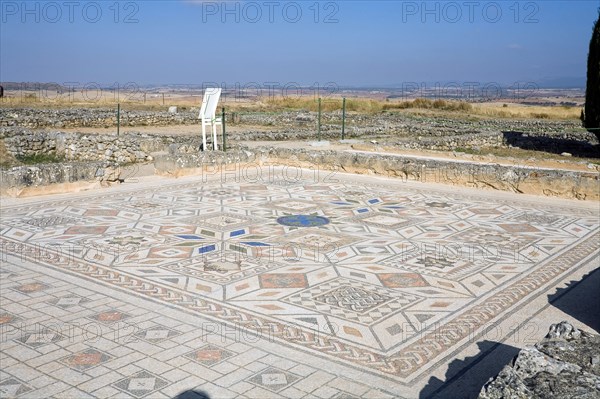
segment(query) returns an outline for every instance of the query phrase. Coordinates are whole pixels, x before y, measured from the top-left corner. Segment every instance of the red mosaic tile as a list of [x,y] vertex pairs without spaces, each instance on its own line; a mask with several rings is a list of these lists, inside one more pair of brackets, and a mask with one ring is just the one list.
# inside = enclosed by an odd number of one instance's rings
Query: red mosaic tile
[[260,286],[263,288],[304,288],[308,286],[308,283],[305,275],[296,273],[275,273],[271,274],[264,274],[259,276]]
[[423,287],[429,285],[419,274],[415,273],[393,273],[389,274],[378,274],[378,277],[384,286],[390,288],[417,287]]

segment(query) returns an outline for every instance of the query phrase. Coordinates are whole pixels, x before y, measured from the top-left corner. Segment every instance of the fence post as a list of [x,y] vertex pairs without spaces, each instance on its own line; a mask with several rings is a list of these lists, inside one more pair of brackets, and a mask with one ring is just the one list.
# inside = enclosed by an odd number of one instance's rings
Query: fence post
[[318,98],[318,141],[321,141],[321,118],[322,108],[321,104],[322,104],[321,98]]
[[120,132],[120,103],[118,103],[117,108],[117,136],[119,136]]
[[222,126],[223,144],[222,142],[223,151],[226,152],[226,118],[225,120],[226,115],[225,111],[225,107],[222,107]]
[[345,136],[345,125],[346,107],[346,99],[344,96],[342,103],[342,128],[341,139],[344,140]]

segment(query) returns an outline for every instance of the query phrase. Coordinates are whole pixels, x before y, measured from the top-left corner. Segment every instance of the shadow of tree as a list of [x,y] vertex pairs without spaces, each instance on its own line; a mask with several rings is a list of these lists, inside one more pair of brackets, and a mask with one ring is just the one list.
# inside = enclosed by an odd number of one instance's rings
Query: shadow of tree
[[598,333],[600,333],[600,267],[584,276],[580,281],[571,281],[566,288],[558,288],[554,294],[548,294],[548,302],[558,309],[588,326],[592,328]]
[[187,390],[187,391],[182,392],[175,397],[173,398],[176,399],[210,399],[210,396],[206,393],[202,391],[191,390]]
[[600,145],[595,145],[588,141],[554,137],[532,136],[526,133],[514,131],[503,131],[502,133],[506,144],[526,150],[541,151],[558,154],[565,152],[571,153],[574,157],[600,158]]
[[441,399],[446,398],[450,399],[477,398],[484,384],[491,378],[496,376],[504,366],[510,363],[513,358],[517,355],[520,349],[512,346],[488,340],[484,340],[477,343],[479,351],[476,355],[462,359],[464,360],[455,359],[450,363],[445,376],[445,382],[436,377],[430,377],[429,381],[420,393],[419,399]]

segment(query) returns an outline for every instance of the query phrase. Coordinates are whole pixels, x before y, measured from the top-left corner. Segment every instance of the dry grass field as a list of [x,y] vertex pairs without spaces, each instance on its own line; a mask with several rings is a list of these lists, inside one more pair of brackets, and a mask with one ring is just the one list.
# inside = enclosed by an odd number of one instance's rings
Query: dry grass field
[[[385,100],[369,98],[348,98],[346,102],[346,111],[370,114],[385,112],[400,112],[420,115],[478,119],[485,118],[573,120],[580,118],[581,108],[569,106],[535,106],[509,102],[472,103],[452,100],[418,98],[411,100]],[[78,92],[49,96],[41,96],[35,92],[22,92],[0,99],[0,107],[65,108],[69,107],[96,108],[116,107],[118,102],[125,108],[139,110],[163,110],[169,106],[177,106],[182,108],[199,107],[202,100],[201,95],[174,93],[157,93],[137,94],[102,92],[93,94]],[[305,96],[241,97],[224,92],[220,103],[230,112],[258,111],[273,112],[288,110],[302,110],[314,112],[318,110],[318,102],[316,96]],[[326,97],[322,99],[321,106],[323,112],[330,112],[342,110],[342,97]]]

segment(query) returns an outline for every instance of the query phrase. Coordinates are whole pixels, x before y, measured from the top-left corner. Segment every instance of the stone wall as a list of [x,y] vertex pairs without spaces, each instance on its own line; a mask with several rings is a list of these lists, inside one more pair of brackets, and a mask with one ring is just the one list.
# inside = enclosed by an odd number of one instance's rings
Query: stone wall
[[493,131],[491,132],[483,132],[462,134],[458,135],[436,136],[419,136],[412,138],[406,138],[395,140],[383,140],[388,144],[396,147],[410,149],[450,150],[450,151],[460,147],[465,148],[488,147],[500,147],[507,144],[504,140],[502,132]]
[[600,200],[598,188],[600,181],[600,174],[596,171],[585,172],[547,169],[524,165],[507,165],[462,161],[423,159],[393,155],[330,151],[303,150],[290,150],[282,148],[266,148],[258,149],[270,160],[284,164],[296,161],[298,164],[351,173],[381,175],[417,181],[439,183],[539,195],[581,199]]
[[[249,150],[237,145],[241,150],[225,153],[199,152],[201,138],[197,136],[163,136],[134,133],[120,135],[72,133],[52,131],[38,131],[16,127],[0,127],[0,137],[9,156],[20,158],[42,154],[51,154],[67,162],[105,162],[120,165],[152,162],[156,154],[167,154],[154,161],[158,173],[176,175],[214,163],[252,162],[254,158],[285,165],[292,164],[300,166],[363,174],[374,174],[425,182],[432,182],[567,198],[598,200],[599,173],[591,168],[589,172],[544,169],[528,165],[505,165],[464,161],[423,159],[393,154],[323,150],[313,148],[292,150],[280,147],[260,147]],[[495,132],[454,136],[419,138],[404,142],[411,148],[453,149],[460,146],[469,147],[491,145],[501,139]],[[237,139],[252,140],[254,136],[243,133],[238,133],[229,138],[233,142]],[[68,181],[71,175],[59,168],[57,172],[61,180]],[[51,182],[51,177],[31,181]],[[19,179],[17,184],[27,184],[27,178]],[[515,141],[529,139],[521,134]]]
[[196,137],[183,137],[161,136],[142,134],[125,134],[117,136],[116,134],[91,134],[38,131],[31,131],[27,129],[5,129],[0,129],[0,138],[4,137],[4,144],[8,153],[17,158],[42,154],[52,154],[67,161],[107,161],[121,164],[152,161],[152,153],[167,151],[174,146],[176,151],[183,152],[197,151],[200,145],[200,139]]
[[155,173],[159,175],[175,177],[186,175],[213,175],[221,172],[226,173],[232,172],[236,174],[236,167],[228,171],[226,166],[231,164],[244,165],[252,164],[256,162],[256,154],[252,151],[241,149],[236,149],[225,152],[215,151],[210,151],[184,154],[176,152],[172,152],[168,154],[157,155],[154,161]]
[[[77,186],[64,186],[70,184],[77,183],[79,188],[98,187],[120,181],[120,168],[116,165],[104,162],[78,162],[74,163],[63,163],[43,164],[32,166],[21,166],[0,170],[0,191],[1,195],[20,196],[26,191],[33,193],[38,189],[38,193],[53,193],[53,186],[60,186],[55,192],[70,191]],[[88,183],[87,186],[81,183]]]
[[[387,112],[373,114],[348,113],[346,124],[346,138],[353,138],[376,142],[381,145],[407,149],[453,150],[459,147],[466,148],[513,147],[559,153],[565,152],[587,157],[596,157],[598,153],[598,138],[581,128],[579,120],[491,119],[448,118]],[[249,112],[228,114],[228,122],[238,127],[235,132],[229,131],[228,135],[229,141],[250,141],[315,140],[317,136],[316,113],[307,111],[282,111],[277,113],[261,112]],[[0,130],[24,128],[30,129],[71,127],[114,127],[116,123],[116,110],[107,108],[69,109],[0,108]],[[197,124],[198,108],[179,109],[177,113],[169,113],[165,107],[165,111],[129,111],[123,108],[121,115],[121,126],[160,126],[186,124]],[[322,114],[321,138],[328,140],[338,140],[341,134],[341,111],[335,111]],[[115,159],[134,161],[142,156],[127,150],[126,154],[116,155]]]
[[[151,152],[166,151],[175,145],[180,152],[196,152],[200,146],[200,136],[175,136],[135,133],[123,134],[119,136],[112,134],[96,134],[66,133],[58,131],[37,131],[26,128],[14,127],[0,127],[0,136],[9,152],[15,156],[32,155],[38,153],[54,153],[68,160],[107,160],[121,163],[149,161]],[[408,138],[386,137],[375,141],[380,145],[405,149],[419,149],[452,151],[458,148],[476,149],[490,147],[518,147],[533,150],[540,150],[560,153],[564,151],[579,155],[592,157],[597,156],[598,146],[593,145],[585,133],[550,133],[528,134],[513,132],[490,131],[486,132],[439,136],[420,136]],[[310,140],[315,138],[315,132],[299,130],[264,131],[249,130],[228,133],[228,142],[233,143],[243,141],[267,141]],[[336,140],[339,133],[329,132],[322,132],[322,139]]]
[[[94,108],[86,109],[82,108],[62,109],[57,110],[49,109],[25,108],[0,108],[0,126],[15,126],[31,128],[49,127],[54,128],[93,127],[109,128],[117,125],[117,112],[116,108]],[[169,113],[165,106],[165,111],[129,111],[121,108],[120,121],[121,126],[159,126],[198,123],[198,115],[199,109],[193,108],[175,113]]]
[[[167,147],[162,153],[155,153],[154,162],[155,174],[173,176],[225,173],[243,173],[245,166],[250,166],[249,173],[254,173],[254,168],[272,165],[299,167],[349,173],[381,175],[411,181],[445,184],[585,200],[600,200],[599,184],[600,174],[596,171],[589,172],[545,169],[527,166],[430,159],[421,159],[396,155],[310,149],[304,150],[267,147],[231,150],[225,153],[216,151],[198,152],[195,145],[169,144],[152,139],[144,145],[138,143],[140,150],[148,151]],[[1,171],[3,188],[36,186],[77,181],[119,181],[119,168],[116,163],[104,162],[76,162],[45,165],[17,167]],[[89,152],[106,156],[106,150],[98,150],[97,144],[104,141],[96,140],[92,141],[97,145]]]
[[[538,135],[559,133],[578,140],[592,138],[582,130],[580,120],[492,119],[471,119],[460,115],[456,118],[398,113],[399,112],[365,113],[349,112],[346,117],[346,134],[350,137],[363,137],[367,138],[385,135],[400,137],[412,137],[423,136],[434,137],[497,132],[515,131]],[[0,126],[16,126],[33,128],[90,127],[116,127],[116,107],[112,108],[78,108],[56,109],[20,108],[0,108]],[[244,126],[262,126],[280,132],[310,132],[316,136],[317,122],[317,112],[301,111],[255,112],[235,112],[235,118],[232,112],[227,113],[227,122]],[[169,113],[166,105],[162,111],[140,111],[128,110],[125,105],[121,110],[121,126],[157,126],[187,124],[198,124],[198,108],[194,107],[186,109],[179,108],[177,113]],[[332,138],[339,138],[341,129],[341,110],[322,113],[322,133]]]
[[[216,155],[209,159],[203,154],[172,154],[158,156],[155,160],[156,173],[173,176],[189,174],[213,174],[220,169],[225,173],[239,173],[243,175],[245,170],[258,166],[275,165],[309,168],[313,170],[328,170],[334,172],[380,175],[399,178],[408,181],[445,184],[575,199],[600,200],[600,193],[597,188],[600,183],[600,174],[596,171],[587,172],[546,169],[523,165],[504,165],[463,161],[423,159],[393,155],[309,149],[290,149],[270,147],[260,147],[228,153],[220,158]],[[239,163],[240,167],[227,167],[232,163]]]

